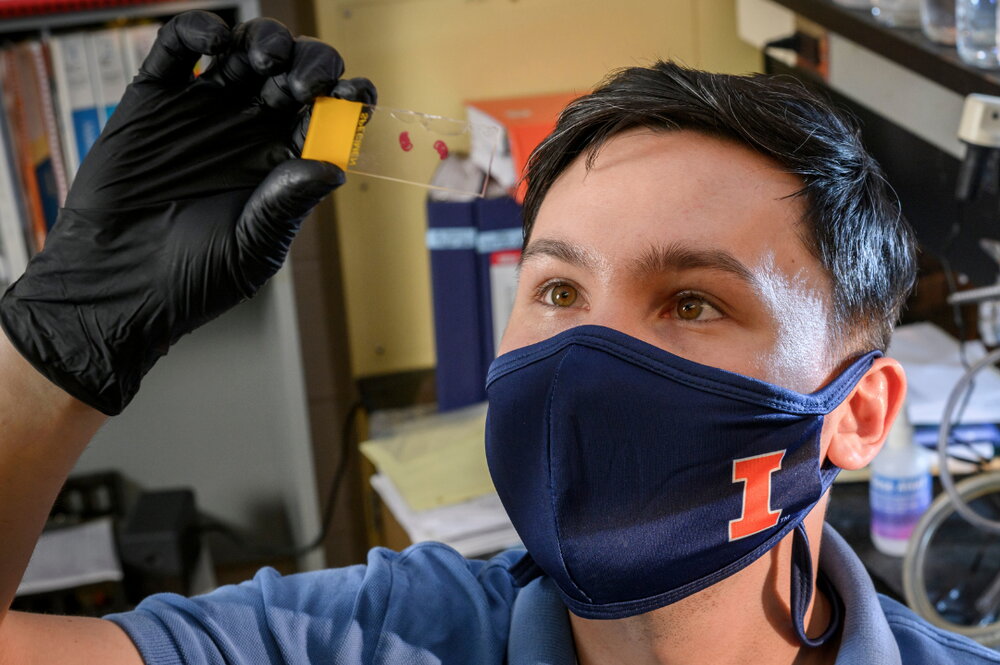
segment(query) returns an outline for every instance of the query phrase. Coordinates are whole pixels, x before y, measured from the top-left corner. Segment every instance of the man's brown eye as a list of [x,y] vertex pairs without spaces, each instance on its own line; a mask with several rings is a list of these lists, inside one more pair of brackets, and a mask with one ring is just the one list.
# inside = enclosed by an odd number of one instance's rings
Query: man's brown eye
[[550,300],[552,304],[561,307],[568,307],[574,304],[577,298],[577,290],[572,286],[565,284],[559,284],[552,287],[550,291]]
[[696,320],[701,316],[705,308],[705,302],[700,298],[692,296],[688,296],[680,299],[677,305],[677,314],[679,318],[686,320]]

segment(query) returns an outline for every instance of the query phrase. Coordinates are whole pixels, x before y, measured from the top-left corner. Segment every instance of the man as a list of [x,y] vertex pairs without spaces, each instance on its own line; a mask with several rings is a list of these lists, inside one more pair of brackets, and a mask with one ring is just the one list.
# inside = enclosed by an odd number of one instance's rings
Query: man
[[[838,468],[861,468],[876,454],[902,401],[906,383],[898,363],[880,356],[914,277],[913,240],[853,130],[800,88],[759,78],[713,76],[663,64],[626,71],[571,106],[530,162],[525,246],[515,309],[489,380],[488,457],[496,485],[531,555],[509,552],[489,562],[466,561],[444,546],[424,543],[401,553],[373,550],[366,565],[281,578],[265,569],[252,581],[191,600],[163,594],[110,621],[6,614],[0,626],[0,663],[599,663],[998,663],[1000,655],[925,624],[902,606],[876,596],[862,566],[836,534],[822,529],[827,490]],[[295,41],[270,22],[254,22],[232,35],[204,15],[187,14],[169,25],[77,183],[46,250],[0,304],[6,338],[0,344],[0,523],[4,528],[3,593],[9,603],[57,489],[104,416],[124,409],[145,371],[175,338],[251,294],[280,264],[300,217],[343,176],[328,166],[294,159],[302,106],[323,89],[371,99],[375,94],[361,82],[339,83],[340,59],[316,42]],[[186,73],[202,51],[223,54],[203,81],[191,82]],[[210,184],[190,192],[186,169],[198,169]],[[186,143],[175,127],[200,134]]]

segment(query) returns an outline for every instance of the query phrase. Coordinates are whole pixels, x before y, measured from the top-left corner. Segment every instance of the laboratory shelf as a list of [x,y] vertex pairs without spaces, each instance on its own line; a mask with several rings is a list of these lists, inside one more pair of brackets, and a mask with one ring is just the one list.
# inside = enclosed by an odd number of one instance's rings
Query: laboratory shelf
[[[145,2],[116,4],[112,2],[97,3],[103,5],[95,9],[67,9],[59,11],[42,11],[44,7],[34,14],[27,11],[19,14],[5,13],[0,1],[0,33],[9,34],[32,31],[46,32],[52,30],[75,28],[85,25],[99,25],[127,17],[134,19],[169,16],[193,9],[200,9],[219,12],[236,11],[238,16],[254,16],[260,13],[258,0],[158,0]],[[74,3],[63,3],[68,6]]]
[[926,38],[919,29],[888,28],[877,22],[868,10],[844,8],[831,0],[771,0],[801,16],[939,84],[961,95],[976,93],[1000,95],[1000,71],[985,71],[965,64],[959,57],[954,47],[939,45]]

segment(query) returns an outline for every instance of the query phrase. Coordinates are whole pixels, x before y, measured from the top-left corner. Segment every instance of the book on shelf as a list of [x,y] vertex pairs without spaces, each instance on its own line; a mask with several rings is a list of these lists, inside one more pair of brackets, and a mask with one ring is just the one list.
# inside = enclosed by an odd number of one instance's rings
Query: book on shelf
[[83,158],[100,133],[101,125],[94,88],[91,80],[90,67],[88,63],[85,32],[76,32],[68,34],[53,36],[50,43],[53,78],[56,88],[67,172],[71,178],[75,174]]
[[146,56],[150,51],[155,40],[161,24],[157,22],[148,22],[124,27],[120,29],[122,44],[122,50],[126,72],[130,78],[138,73],[140,67]]
[[120,29],[106,29],[87,32],[86,39],[87,61],[94,87],[94,92],[101,128],[103,129],[125,91],[130,76],[126,74]]
[[[27,218],[23,198],[14,168],[14,156],[11,133],[5,114],[0,113],[0,289],[4,288],[24,271],[28,260],[29,230],[24,223]],[[0,85],[0,110],[4,105],[5,92]]]
[[30,254],[40,250],[66,196],[70,182],[151,47],[160,26],[156,21],[137,24],[59,33],[0,45],[0,220],[0,286],[10,282],[22,272]]
[[31,39],[14,45],[2,51],[2,86],[9,94],[5,95],[6,110],[10,124],[16,165],[33,235],[34,251],[42,249],[47,231],[54,223],[65,193],[66,183],[58,135],[53,133],[56,123],[48,77],[40,78],[46,68],[42,42]]

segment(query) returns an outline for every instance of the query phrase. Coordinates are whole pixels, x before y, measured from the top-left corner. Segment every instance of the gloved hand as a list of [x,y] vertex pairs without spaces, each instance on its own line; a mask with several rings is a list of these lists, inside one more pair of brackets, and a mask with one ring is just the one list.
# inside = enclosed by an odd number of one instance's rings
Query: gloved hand
[[[161,29],[152,50],[80,169],[46,245],[0,300],[0,323],[15,346],[43,374],[73,396],[110,416],[119,413],[137,392],[142,377],[179,337],[252,295],[281,265],[303,217],[345,178],[341,170],[329,163],[297,159],[308,121],[308,107],[316,96],[332,94],[374,104],[375,88],[364,78],[337,82],[343,72],[343,61],[333,48],[310,38],[293,38],[281,23],[259,18],[231,30],[216,15],[192,11],[175,17]],[[201,54],[216,55],[210,68],[196,79],[191,72]]]

